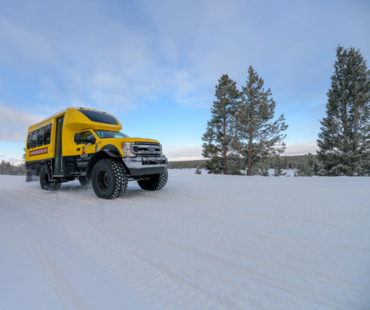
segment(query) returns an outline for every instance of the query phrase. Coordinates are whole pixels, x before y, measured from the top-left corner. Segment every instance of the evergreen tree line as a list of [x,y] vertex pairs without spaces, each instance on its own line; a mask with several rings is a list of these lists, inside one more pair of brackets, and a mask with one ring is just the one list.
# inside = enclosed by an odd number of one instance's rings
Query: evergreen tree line
[[191,169],[195,168],[200,167],[200,169],[205,169],[205,166],[206,160],[190,160],[186,161],[169,161],[168,164],[168,168],[171,169]]
[[0,175],[25,175],[26,173],[25,164],[18,165],[14,165],[9,162],[2,160],[0,163]]
[[[207,130],[202,138],[204,142],[202,156],[208,159],[205,164],[205,168],[209,173],[222,174],[238,174],[246,170],[247,175],[267,175],[272,162],[275,161],[275,175],[281,175],[287,166],[285,160],[279,156],[285,149],[284,138],[287,136],[283,133],[287,128],[283,114],[274,121],[275,104],[270,89],[265,90],[263,86],[264,82],[250,66],[246,84],[240,92],[236,87],[236,83],[225,74],[221,76],[216,87],[215,95],[216,99],[211,109],[212,118],[207,124]],[[370,74],[365,61],[359,51],[354,48],[346,49],[338,45],[337,52],[337,58],[334,65],[334,73],[331,77],[331,87],[327,93],[328,99],[326,106],[326,117],[320,121],[321,125],[319,136],[317,143],[319,149],[316,156],[309,154],[304,157],[295,168],[297,176],[315,175],[330,176],[370,176]]]
[[[312,154],[306,154],[308,155],[285,156],[279,156],[271,157],[267,158],[264,162],[259,162],[254,165],[252,169],[252,175],[256,175],[267,176],[270,169],[274,169],[274,175],[285,175],[286,170],[295,170],[295,175],[300,176],[308,176],[319,175],[318,168],[318,163],[317,156]],[[168,169],[197,169],[199,170],[206,169],[206,160],[191,160],[187,161],[168,161]],[[243,170],[242,161],[240,161],[240,165],[235,168],[239,169],[237,174],[242,174]]]

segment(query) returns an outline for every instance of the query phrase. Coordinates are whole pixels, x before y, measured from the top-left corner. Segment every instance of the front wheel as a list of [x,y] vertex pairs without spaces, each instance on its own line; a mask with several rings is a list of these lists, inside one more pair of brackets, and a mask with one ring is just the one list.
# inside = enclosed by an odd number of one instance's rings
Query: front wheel
[[40,185],[43,190],[49,190],[54,191],[59,190],[61,186],[61,182],[50,182],[49,180],[49,176],[48,171],[46,166],[43,166],[40,172]]
[[95,165],[92,171],[92,177],[91,177],[93,188],[95,193],[99,198],[108,199],[113,199],[118,197],[126,191],[127,187],[127,176],[122,162],[117,160],[109,159],[100,159]]
[[152,175],[149,179],[143,180],[138,181],[138,184],[142,189],[152,191],[157,191],[162,189],[166,184],[168,180],[168,173],[167,169],[164,173]]

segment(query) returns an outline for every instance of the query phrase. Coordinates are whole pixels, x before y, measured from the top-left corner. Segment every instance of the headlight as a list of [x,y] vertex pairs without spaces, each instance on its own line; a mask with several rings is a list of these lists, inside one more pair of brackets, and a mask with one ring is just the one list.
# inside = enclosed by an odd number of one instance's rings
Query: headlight
[[122,141],[121,146],[121,147],[124,153],[124,157],[134,157],[136,156],[133,152],[132,154],[131,147],[131,143],[123,143]]

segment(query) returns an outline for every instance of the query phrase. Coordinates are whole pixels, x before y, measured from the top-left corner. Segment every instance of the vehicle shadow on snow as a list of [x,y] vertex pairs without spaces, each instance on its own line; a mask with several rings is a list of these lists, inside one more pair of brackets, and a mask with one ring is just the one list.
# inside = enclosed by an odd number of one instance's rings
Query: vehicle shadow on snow
[[[84,196],[97,197],[93,189],[91,184],[87,186],[81,186],[79,182],[70,182],[66,183],[63,183],[58,191],[54,191],[54,193],[58,192],[63,193],[76,193],[81,194]],[[150,191],[146,191],[140,188],[138,185],[134,184],[128,184],[128,186],[126,192],[121,196],[115,199],[129,199],[133,198],[146,197],[154,192]]]
[[66,192],[73,193],[71,192],[78,193],[88,193],[94,195],[95,195],[92,186],[82,186],[78,183],[80,182],[69,182],[67,183],[63,183],[58,191],[49,191],[52,192],[61,192],[61,193]]

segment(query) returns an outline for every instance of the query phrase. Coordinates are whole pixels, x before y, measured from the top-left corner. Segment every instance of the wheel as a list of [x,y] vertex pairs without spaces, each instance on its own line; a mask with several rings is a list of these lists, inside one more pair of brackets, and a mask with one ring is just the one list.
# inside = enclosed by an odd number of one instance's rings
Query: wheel
[[50,182],[48,173],[47,168],[46,166],[43,166],[40,172],[40,185],[42,189],[46,190],[50,190],[54,191],[59,190],[61,186],[61,182]]
[[152,175],[149,179],[145,180],[142,180],[138,181],[139,186],[144,190],[155,191],[161,190],[166,184],[168,180],[168,173],[167,169],[164,173]]
[[107,199],[113,199],[119,197],[117,196],[123,195],[127,188],[127,176],[122,162],[117,160],[109,159],[100,159],[95,165],[92,171],[92,183],[95,194],[100,198]]
[[91,181],[91,179],[84,176],[80,177],[79,176],[79,181],[81,185],[81,186],[86,187],[90,185]]

